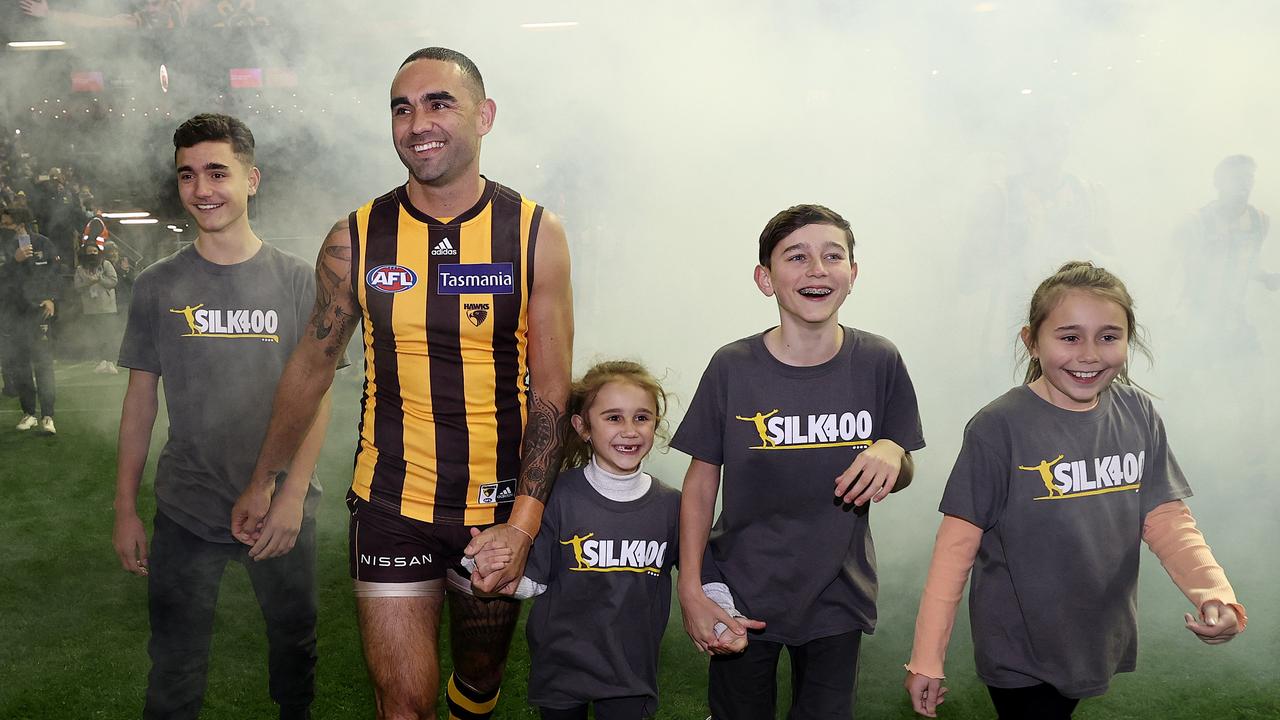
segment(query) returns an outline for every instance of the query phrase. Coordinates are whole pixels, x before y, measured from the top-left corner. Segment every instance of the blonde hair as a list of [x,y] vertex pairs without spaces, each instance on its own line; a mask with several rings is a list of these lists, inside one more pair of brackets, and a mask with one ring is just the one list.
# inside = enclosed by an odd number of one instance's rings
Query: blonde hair
[[[664,420],[668,397],[658,381],[643,365],[632,361],[614,360],[597,363],[578,380],[573,383],[568,404],[569,414],[581,416],[588,425],[587,412],[602,388],[611,382],[628,383],[649,393],[655,404],[655,434],[664,443],[668,440]],[[575,432],[570,432],[567,437],[562,465],[563,469],[585,466],[590,460],[592,454],[590,445]]]
[[[1114,302],[1124,310],[1127,324],[1126,334],[1130,346],[1140,352],[1151,362],[1153,357],[1145,338],[1145,331],[1136,323],[1134,309],[1135,304],[1124,283],[1116,276],[1104,268],[1098,267],[1087,261],[1070,261],[1061,266],[1058,271],[1041,282],[1033,294],[1030,303],[1027,323],[1029,342],[1033,345],[1038,337],[1038,331],[1048,316],[1059,303],[1065,293],[1071,290],[1083,290],[1104,299]],[[1043,372],[1038,359],[1030,356],[1029,348],[1023,346],[1018,352],[1027,363],[1024,383],[1029,383],[1041,377]],[[1116,377],[1116,381],[1133,386],[1138,386],[1129,378],[1127,361]]]

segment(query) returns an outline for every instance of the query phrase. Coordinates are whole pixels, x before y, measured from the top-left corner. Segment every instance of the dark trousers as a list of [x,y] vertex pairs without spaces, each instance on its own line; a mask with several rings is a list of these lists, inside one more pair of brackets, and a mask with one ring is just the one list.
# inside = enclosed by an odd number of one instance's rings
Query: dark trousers
[[149,674],[144,719],[197,719],[205,688],[215,608],[222,573],[230,560],[245,565],[265,620],[269,647],[269,686],[271,698],[281,707],[280,718],[307,718],[315,687],[317,597],[315,584],[316,544],[314,520],[304,520],[294,548],[283,556],[259,562],[249,559],[246,545],[208,542],[194,535],[160,512],[156,513],[149,563],[148,589],[151,636],[148,649],[153,664]]
[[[861,631],[813,640],[801,645],[786,645],[791,663],[792,699],[787,718],[791,720],[847,720],[852,717],[856,691]],[[778,659],[784,644],[751,638],[745,652],[731,656],[712,656],[710,663],[708,695],[713,719],[718,720],[771,720],[775,717]]]
[[[48,322],[35,318],[25,317],[14,321],[6,327],[7,333],[0,341],[3,345],[5,371],[10,377],[18,396],[24,414],[38,417],[45,416],[54,417],[55,391],[54,364]],[[39,403],[39,412],[37,412],[37,399]]]
[[1018,688],[1000,688],[987,686],[999,720],[1069,720],[1080,700],[1065,697],[1049,684],[1042,683],[1034,686]]
[[[590,705],[594,707],[594,720],[650,720],[656,712],[656,703],[653,698],[644,696],[631,696],[627,697],[610,698],[593,701]],[[584,704],[573,708],[564,710],[539,707],[540,720],[588,720],[588,705]]]

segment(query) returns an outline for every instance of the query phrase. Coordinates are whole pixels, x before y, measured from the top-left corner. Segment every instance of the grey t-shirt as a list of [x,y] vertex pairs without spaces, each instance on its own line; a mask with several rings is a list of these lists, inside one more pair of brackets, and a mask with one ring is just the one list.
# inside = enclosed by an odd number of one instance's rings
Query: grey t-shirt
[[1125,385],[1112,385],[1092,411],[1074,412],[1053,406],[1025,386],[1015,387],[978,412],[966,427],[963,444],[940,504],[941,512],[964,519],[985,530],[971,578],[970,613],[978,676],[989,685],[1013,689],[1047,682],[1069,698],[1104,694],[1114,673],[1134,670],[1137,644],[1136,591],[1144,517],[1158,505],[1192,494],[1168,446],[1162,422],[1145,394]]
[[713,356],[671,446],[700,460],[722,467],[722,512],[712,528],[709,543],[718,570],[744,615],[768,622],[760,636],[767,640],[795,644],[857,630],[873,632],[876,619],[876,564],[868,517],[869,504],[858,508],[842,505],[834,495],[835,480],[873,441],[888,438],[910,452],[925,447],[913,385],[895,346],[883,337],[846,327],[840,351],[830,361],[814,367],[791,367],[773,357],[763,343],[763,333],[728,344]]
[[[118,364],[161,375],[169,421],[168,438],[158,460],[155,482],[158,508],[193,534],[211,542],[236,542],[230,532],[230,511],[250,478],[270,417],[276,384],[294,347],[305,330],[315,298],[313,269],[301,259],[265,244],[250,260],[234,265],[219,265],[203,259],[191,245],[145,269],[136,279]],[[311,518],[320,492],[314,474],[304,511]]]
[[668,621],[671,598],[671,569],[678,559],[678,522],[680,493],[654,479],[645,495],[630,502],[608,500],[589,485],[580,467],[560,474],[524,571],[527,578],[548,587],[534,602],[526,627],[531,660],[528,701],[537,706],[566,709],[599,699],[648,695],[656,711],[659,646]]

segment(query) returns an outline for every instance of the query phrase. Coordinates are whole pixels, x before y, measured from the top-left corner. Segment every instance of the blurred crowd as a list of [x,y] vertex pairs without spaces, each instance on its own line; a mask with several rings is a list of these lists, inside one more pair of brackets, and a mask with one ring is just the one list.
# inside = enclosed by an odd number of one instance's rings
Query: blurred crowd
[[0,135],[0,367],[3,371],[3,396],[18,398],[22,413],[16,429],[56,433],[54,358],[95,361],[95,373],[116,374],[115,358],[122,330],[120,315],[128,306],[130,290],[137,268],[111,239],[90,185],[79,177],[73,165],[46,165],[22,150],[17,135]]

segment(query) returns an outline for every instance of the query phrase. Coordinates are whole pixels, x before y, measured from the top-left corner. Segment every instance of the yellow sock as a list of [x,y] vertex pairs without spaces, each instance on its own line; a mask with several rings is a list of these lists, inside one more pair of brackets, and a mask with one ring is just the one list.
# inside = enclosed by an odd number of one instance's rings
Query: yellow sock
[[500,689],[486,694],[473,689],[457,679],[456,674],[451,674],[447,682],[446,701],[449,711],[449,720],[490,720],[497,703]]

